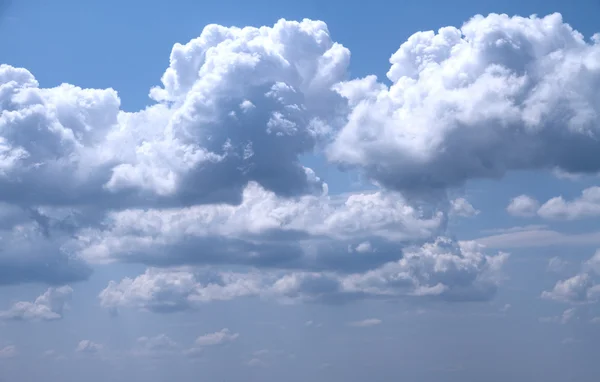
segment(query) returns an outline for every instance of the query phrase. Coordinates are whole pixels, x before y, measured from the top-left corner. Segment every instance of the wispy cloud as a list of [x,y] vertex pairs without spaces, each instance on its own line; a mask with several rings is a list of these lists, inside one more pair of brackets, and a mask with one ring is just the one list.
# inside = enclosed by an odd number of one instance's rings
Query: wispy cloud
[[477,238],[475,241],[489,248],[515,248],[546,247],[560,245],[596,245],[600,244],[600,231],[596,231],[576,234],[564,233],[536,226],[529,227],[514,227],[523,229],[517,229],[503,233]]
[[359,321],[357,321],[349,323],[350,326],[359,327],[369,327],[379,325],[382,323],[382,320],[374,318],[370,318],[372,319],[367,319]]

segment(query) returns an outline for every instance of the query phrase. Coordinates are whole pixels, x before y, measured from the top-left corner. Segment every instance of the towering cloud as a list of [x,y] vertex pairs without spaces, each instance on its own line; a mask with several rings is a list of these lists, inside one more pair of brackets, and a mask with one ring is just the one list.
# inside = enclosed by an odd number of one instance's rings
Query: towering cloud
[[247,181],[255,181],[278,194],[292,195],[321,190],[321,182],[299,163],[298,156],[311,150],[320,139],[328,134],[343,101],[330,87],[345,77],[349,59],[349,50],[331,40],[326,25],[321,22],[307,20],[296,22],[282,20],[272,27],[252,28],[227,28],[216,25],[208,25],[199,37],[184,45],[175,44],[171,56],[171,63],[162,78],[163,87],[154,87],[149,94],[157,103],[135,113],[121,112],[118,94],[112,89],[83,89],[66,84],[50,89],[41,88],[33,75],[26,70],[5,65],[0,66],[0,102],[2,106],[0,144],[2,173],[0,199],[16,203],[137,205],[153,203],[184,204],[238,200]]
[[331,40],[325,23],[307,20],[296,22],[281,20],[272,27],[252,28],[227,28],[216,25],[208,25],[199,37],[184,45],[175,44],[170,64],[162,78],[162,86],[150,90],[154,103],[145,109],[133,113],[120,110],[120,100],[114,89],[84,89],[67,84],[52,88],[42,88],[29,70],[0,65],[0,202],[4,202],[12,215],[20,215],[12,225],[6,225],[2,243],[0,283],[39,281],[55,284],[86,279],[90,270],[65,241],[75,232],[85,227],[97,227],[106,211],[142,207],[164,208],[211,203],[239,203],[249,181],[284,197],[326,193],[326,186],[313,171],[301,165],[298,156],[310,151],[329,134],[345,103],[330,87],[346,77],[350,51]]
[[600,82],[600,35],[595,35],[590,42],[563,21],[560,14],[528,18],[491,14],[487,17],[476,16],[460,28],[444,27],[437,31],[418,32],[411,36],[390,59],[391,67],[386,76],[393,82],[389,87],[378,82],[374,75],[336,85],[336,90],[348,100],[353,109],[347,121],[329,148],[329,158],[345,167],[360,168],[370,177],[387,187],[407,191],[444,188],[459,185],[470,179],[500,177],[509,171],[558,168],[566,172],[579,173],[596,172],[600,169],[599,144],[599,128],[600,102],[595,90]]

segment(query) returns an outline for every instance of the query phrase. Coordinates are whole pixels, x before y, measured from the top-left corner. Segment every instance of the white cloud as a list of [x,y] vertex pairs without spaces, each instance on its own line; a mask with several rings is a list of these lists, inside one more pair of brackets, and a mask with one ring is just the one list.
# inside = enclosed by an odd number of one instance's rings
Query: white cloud
[[235,341],[239,337],[239,333],[232,333],[229,329],[225,328],[221,330],[213,333],[211,333],[200,336],[195,340],[195,344],[201,347],[212,346],[223,344],[229,342]]
[[9,345],[2,348],[0,348],[0,358],[12,358],[19,354],[18,353],[17,347],[13,345]]
[[569,308],[564,311],[560,316],[544,317],[540,318],[540,322],[547,323],[553,323],[566,324],[576,319],[577,319],[576,312],[577,314],[576,308]]
[[506,210],[513,216],[528,217],[538,216],[544,219],[553,220],[565,220],[569,221],[600,216],[600,187],[595,186],[584,189],[580,196],[570,201],[565,200],[562,196],[553,197],[541,205],[538,201],[526,195],[521,195],[512,199]]
[[386,264],[379,268],[360,275],[349,275],[342,281],[345,288],[357,292],[374,295],[385,296],[409,295],[415,297],[436,297],[449,300],[471,300],[488,299],[495,293],[497,285],[501,282],[501,269],[509,254],[501,253],[494,256],[487,255],[482,252],[483,248],[473,242],[461,242],[457,244],[446,238],[439,238],[433,243],[428,243],[417,249],[405,251],[404,257],[399,261]]
[[587,271],[592,272],[595,274],[600,275],[600,250],[597,250],[592,257],[583,263],[583,268]]
[[308,302],[337,303],[360,298],[423,298],[451,300],[484,300],[492,297],[502,279],[501,268],[509,255],[502,253],[493,256],[484,254],[482,247],[472,242],[455,243],[445,238],[439,238],[436,242],[405,250],[403,258],[362,273],[343,274],[330,272],[282,271],[255,270],[244,273],[220,271],[213,267],[209,270],[199,269],[172,269],[168,270],[150,269],[134,279],[126,278],[118,282],[112,281],[99,295],[102,306],[111,309],[126,307],[162,312],[189,309],[201,303],[245,297],[260,297],[285,302]]
[[190,358],[197,358],[202,357],[204,353],[204,349],[203,348],[195,347],[191,347],[193,348],[185,349],[183,352],[184,355]]
[[246,364],[247,366],[252,367],[266,367],[267,365],[264,361],[258,358],[253,358],[246,362]]
[[304,325],[307,327],[312,327],[319,328],[323,326],[323,324],[322,323],[318,323],[312,320],[307,320]]
[[559,280],[555,285],[552,290],[542,292],[542,298],[550,299],[563,302],[572,303],[584,303],[595,302],[600,299],[600,283],[598,283],[600,276],[600,249],[588,260],[582,263],[580,272],[573,276],[563,280]]
[[529,226],[527,227],[514,227],[514,230],[508,230],[504,233],[482,237],[475,239],[476,242],[490,248],[498,248],[502,249],[517,248],[550,247],[560,245],[577,246],[600,245],[600,231],[584,233],[564,233],[545,228],[545,226]]
[[99,294],[101,305],[108,308],[115,308],[126,306],[160,312],[166,312],[189,309],[191,297],[195,295],[200,287],[192,273],[185,271],[163,271],[156,269],[150,269],[134,279],[126,278],[117,283],[113,281]]
[[[41,282],[55,286],[89,278],[90,264],[117,261],[147,265],[145,274],[111,282],[100,294],[101,305],[112,309],[126,307],[162,312],[188,309],[204,302],[254,296],[288,302],[337,302],[360,298],[409,298],[459,300],[486,300],[495,294],[506,255],[489,256],[476,244],[435,238],[446,233],[447,215],[472,216],[479,212],[463,198],[448,201],[445,191],[470,179],[498,177],[515,170],[556,169],[571,173],[599,171],[596,92],[585,86],[600,77],[599,43],[588,43],[556,14],[540,19],[493,15],[473,18],[460,29],[450,27],[413,34],[391,58],[390,88],[371,76],[346,82],[350,51],[332,40],[326,25],[319,21],[278,21],[273,27],[241,28],[208,25],[196,39],[174,46],[160,85],[149,90],[153,103],[141,111],[124,112],[114,89],[84,89],[68,84],[44,89],[28,70],[0,65],[0,218],[0,284]],[[316,150],[344,168],[360,167],[380,191],[331,196],[324,181],[298,159]],[[12,316],[42,316],[43,305],[22,303]],[[537,238],[551,238],[547,243],[580,239],[541,229]],[[499,235],[479,240],[492,244],[507,237]],[[522,206],[514,210],[523,215],[536,208]],[[231,265],[240,272],[224,271]]]
[[600,292],[593,281],[591,276],[586,273],[581,273],[564,280],[559,280],[551,291],[545,291],[541,294],[543,298],[551,299],[564,302],[585,302],[594,297],[595,295],[594,290]]
[[312,150],[331,133],[333,122],[342,116],[344,101],[330,86],[346,77],[350,54],[347,49],[331,40],[324,22],[306,20],[299,22],[281,20],[271,27],[226,28],[218,25],[208,25],[197,39],[173,46],[169,66],[162,77],[162,85],[149,91],[155,102],[143,110],[132,112],[121,111],[118,93],[112,89],[86,89],[68,84],[44,89],[28,70],[0,64],[0,203],[29,207],[33,210],[64,208],[80,213],[83,221],[71,222],[59,221],[40,230],[29,218],[0,230],[3,254],[0,258],[0,283],[42,282],[57,285],[87,279],[91,271],[63,243],[77,228],[100,225],[106,211],[150,206],[157,208],[220,202],[238,203],[247,182],[255,182],[279,195],[288,196],[325,192],[327,186],[310,170],[300,165],[299,156]]
[[563,22],[560,13],[540,18],[491,14],[487,17],[475,16],[460,28],[448,27],[413,34],[390,59],[392,65],[386,76],[394,83],[389,87],[377,82],[373,76],[336,85],[336,89],[349,100],[352,110],[347,123],[336,136],[328,151],[329,159],[345,166],[363,169],[369,177],[389,188],[411,191],[460,185],[471,178],[499,178],[509,171],[559,169],[573,173],[597,172],[600,167],[598,119],[600,112],[595,91],[587,84],[596,83],[600,77],[600,46],[597,39],[588,43],[582,35]]
[[566,261],[558,257],[551,257],[553,258],[549,259],[547,269],[552,272],[559,273],[563,272],[568,265],[569,263]]
[[522,217],[530,217],[535,216],[540,206],[538,201],[527,195],[521,195],[512,199],[507,207],[507,211],[510,215]]
[[[81,230],[71,248],[81,257],[97,262],[120,260],[141,262],[149,265],[206,264],[234,264],[318,270],[327,269],[368,269],[399,257],[402,244],[429,240],[443,229],[445,218],[441,211],[430,212],[410,205],[397,193],[383,191],[334,196],[306,196],[291,199],[279,197],[255,184],[250,184],[243,193],[242,203],[236,206],[221,204],[196,206],[181,209],[126,210],[110,213],[103,229]],[[367,249],[367,241],[372,253],[368,256],[349,256],[346,249],[351,244],[360,252]]]
[[165,334],[161,334],[153,337],[140,337],[136,340],[136,344],[132,352],[132,355],[146,357],[159,357],[172,354],[178,349],[178,344]]
[[466,217],[472,217],[477,215],[481,212],[474,208],[466,199],[462,198],[458,198],[451,201],[450,213],[457,216]]
[[50,288],[43,294],[36,298],[34,302],[21,301],[13,304],[10,309],[4,311],[0,311],[0,319],[11,320],[15,320],[38,321],[36,320],[48,321],[61,319],[65,306],[70,299],[73,289],[67,286],[56,288]]
[[[0,117],[0,125],[4,126],[0,147],[2,154],[0,169],[6,176],[1,182],[4,196],[41,204],[60,202],[122,205],[124,198],[132,204],[165,202],[186,204],[214,199],[236,200],[247,181],[254,180],[269,189],[285,195],[321,190],[321,185],[306,175],[298,160],[300,154],[310,151],[329,129],[328,124],[335,119],[343,100],[329,87],[345,78],[350,56],[347,49],[331,40],[327,27],[323,22],[307,20],[300,22],[281,20],[271,27],[228,28],[214,24],[206,26],[200,36],[184,44],[175,44],[171,53],[170,64],[162,77],[162,86],[152,88],[149,95],[158,102],[139,112],[121,112],[119,97],[114,89],[84,89],[67,84],[48,89],[40,87],[33,75],[26,70],[5,65],[0,66],[1,104],[6,106]],[[39,193],[17,193],[27,189],[45,190]],[[250,147],[253,155],[246,155]]]
[[68,358],[64,355],[59,353],[54,349],[50,349],[45,351],[44,351],[42,355],[45,359],[46,358],[52,359],[58,361],[63,361],[67,359]]
[[549,200],[541,206],[538,212],[539,216],[546,219],[561,220],[573,220],[600,216],[600,187],[591,187],[582,191],[582,195],[572,201],[567,201],[561,196],[555,197]]
[[367,319],[359,321],[352,322],[349,324],[350,326],[361,327],[368,327],[380,325],[382,322],[382,320],[374,318],[370,318],[372,319]]
[[514,226],[505,228],[501,228],[485,229],[480,231],[481,233],[492,234],[504,234],[521,232],[525,231],[538,230],[543,230],[548,228],[548,225],[538,224],[532,224],[534,225],[518,226]]
[[75,350],[75,352],[79,353],[92,355],[94,354],[98,354],[103,348],[103,346],[92,341],[88,340],[81,340],[78,344]]

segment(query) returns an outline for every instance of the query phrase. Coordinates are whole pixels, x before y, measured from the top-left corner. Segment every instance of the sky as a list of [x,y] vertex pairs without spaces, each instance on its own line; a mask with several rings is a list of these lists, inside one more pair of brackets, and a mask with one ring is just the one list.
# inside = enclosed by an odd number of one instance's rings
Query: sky
[[596,1],[404,1],[395,5],[382,1],[146,1],[0,0],[0,381],[347,381],[597,381],[600,344],[600,94],[600,3]]

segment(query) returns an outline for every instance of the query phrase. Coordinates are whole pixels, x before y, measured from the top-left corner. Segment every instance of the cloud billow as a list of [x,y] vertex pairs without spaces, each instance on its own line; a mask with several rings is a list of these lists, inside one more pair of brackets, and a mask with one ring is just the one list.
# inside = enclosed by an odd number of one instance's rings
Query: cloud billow
[[[208,25],[197,39],[174,46],[160,85],[150,89],[151,104],[141,111],[123,112],[118,95],[114,89],[85,89],[69,84],[43,89],[29,70],[0,65],[0,212],[8,216],[0,224],[0,284],[35,282],[60,285],[86,279],[95,265],[114,262],[138,263],[149,267],[144,274],[111,282],[99,297],[103,305],[110,308],[132,307],[159,312],[183,311],[203,302],[251,295],[285,301],[337,302],[363,298],[427,298],[457,301],[490,299],[495,294],[507,254],[490,255],[473,243],[456,242],[447,231],[448,216],[476,217],[479,212],[464,198],[448,200],[446,191],[473,179],[498,178],[511,171],[555,169],[573,173],[598,172],[598,99],[595,90],[600,82],[600,38],[587,41],[555,14],[539,19],[494,15],[474,17],[461,28],[448,27],[412,35],[391,58],[390,87],[372,77],[349,79],[350,50],[333,40],[324,22],[280,20],[271,27],[242,28]],[[325,154],[331,165],[361,170],[379,189],[330,196],[325,180],[301,162],[302,155],[316,153]],[[537,206],[520,205],[510,210],[520,216],[536,214]],[[212,283],[197,275],[209,265],[219,271]],[[230,272],[232,265],[248,272]]]
[[391,67],[387,74],[393,84],[388,87],[378,82],[373,75],[335,85],[337,90],[353,105],[347,122],[328,149],[330,159],[342,166],[358,168],[386,187],[406,191],[434,189],[458,186],[471,179],[500,178],[509,171],[526,170],[551,170],[557,168],[569,173],[591,173],[600,170],[598,117],[600,110],[596,89],[600,82],[600,39],[597,34],[590,42],[564,22],[560,14],[528,18],[491,14],[487,17],[475,16],[460,28],[446,27],[434,31],[418,32],[411,36],[390,59]]

